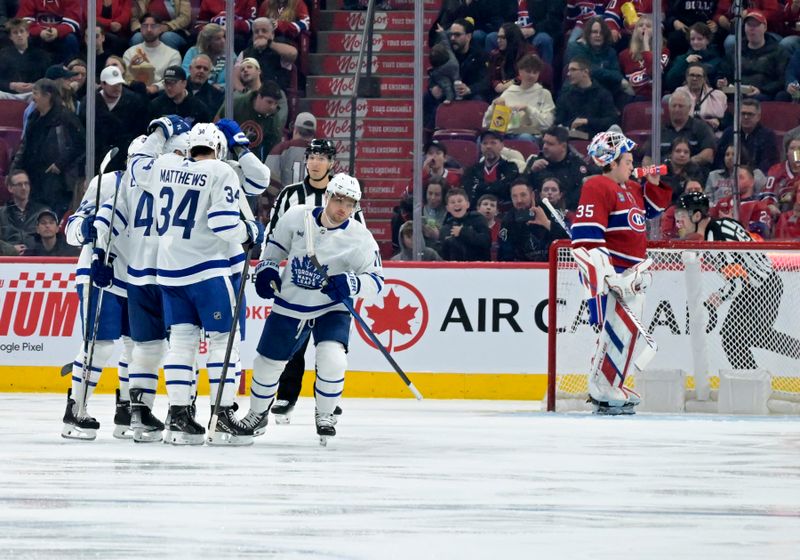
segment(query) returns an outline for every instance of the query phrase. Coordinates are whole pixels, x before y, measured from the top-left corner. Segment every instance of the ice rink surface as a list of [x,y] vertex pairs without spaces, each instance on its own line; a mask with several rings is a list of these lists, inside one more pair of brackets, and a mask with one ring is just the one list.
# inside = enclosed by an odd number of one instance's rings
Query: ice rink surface
[[[482,401],[345,400],[337,435],[325,449],[319,446],[313,425],[313,401],[301,398],[290,425],[271,426],[250,448],[177,447],[119,441],[112,438],[113,396],[95,395],[89,409],[103,424],[96,442],[63,441],[60,434],[65,398],[53,395],[1,394],[0,403],[0,558],[163,558],[488,559],[800,559],[800,420],[792,418],[749,418],[642,415],[612,418],[535,412],[539,403]],[[207,400],[200,399],[200,420],[208,419]],[[159,396],[156,411],[163,419],[166,398]]]

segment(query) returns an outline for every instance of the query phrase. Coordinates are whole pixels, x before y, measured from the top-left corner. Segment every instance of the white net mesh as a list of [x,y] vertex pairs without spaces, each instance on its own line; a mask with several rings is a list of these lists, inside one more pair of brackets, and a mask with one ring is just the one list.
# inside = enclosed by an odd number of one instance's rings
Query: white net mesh
[[[765,369],[772,375],[772,401],[788,402],[769,407],[776,412],[800,413],[800,250],[784,244],[754,243],[699,243],[651,244],[647,254],[653,261],[653,281],[647,293],[642,323],[657,341],[659,351],[648,367],[654,369],[681,369],[687,372],[687,399],[695,398],[696,385],[702,394],[710,388],[710,399],[716,399],[720,369]],[[589,408],[584,403],[588,395],[587,378],[597,333],[590,325],[576,266],[568,244],[554,251],[554,285],[550,290],[551,306],[555,305],[557,330],[551,348],[550,383],[555,385],[556,410]],[[635,389],[637,377],[632,367],[626,385]]]

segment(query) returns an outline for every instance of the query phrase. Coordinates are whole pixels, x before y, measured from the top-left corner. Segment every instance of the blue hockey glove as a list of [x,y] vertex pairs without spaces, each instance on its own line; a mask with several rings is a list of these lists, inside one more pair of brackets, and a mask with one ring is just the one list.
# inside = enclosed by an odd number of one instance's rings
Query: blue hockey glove
[[245,147],[249,146],[250,141],[242,131],[237,122],[231,119],[221,119],[215,124],[221,132],[222,131],[226,138],[229,148],[232,149],[238,146]]
[[169,139],[172,135],[177,135],[189,132],[191,128],[185,120],[179,116],[175,115],[167,115],[155,119],[150,122],[147,129],[147,133],[150,134],[156,130],[161,129],[165,139]]
[[330,297],[333,301],[340,302],[359,293],[361,286],[361,282],[357,275],[353,272],[347,272],[331,276],[323,287],[321,291]]
[[275,295],[276,291],[280,292],[281,286],[281,281],[279,269],[279,265],[276,261],[270,260],[266,260],[260,262],[256,267],[255,272],[256,276],[255,283],[255,288],[258,295],[264,299],[273,299]]
[[249,220],[244,222],[247,228],[248,232],[248,236],[249,242],[255,245],[259,245],[263,242],[264,238],[265,229],[263,225],[260,221],[251,221]]
[[97,238],[97,232],[94,226],[94,217],[90,216],[86,216],[81,222],[80,231],[82,239],[81,244],[84,245],[95,242]]
[[111,262],[105,265],[105,251],[99,248],[94,250],[91,266],[90,276],[94,284],[100,288],[105,288],[111,285],[114,276]]

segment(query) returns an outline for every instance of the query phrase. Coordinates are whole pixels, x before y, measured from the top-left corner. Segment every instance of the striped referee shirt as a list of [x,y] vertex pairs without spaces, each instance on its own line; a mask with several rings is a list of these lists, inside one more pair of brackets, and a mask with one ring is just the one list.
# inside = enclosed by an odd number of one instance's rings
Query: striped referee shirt
[[[741,250],[735,251],[714,251],[712,260],[715,266],[729,281],[727,286],[720,291],[721,298],[725,300],[739,293],[737,278],[746,279],[752,286],[757,287],[762,286],[773,272],[772,263],[763,251],[748,252]],[[752,242],[753,240],[743,226],[737,221],[727,218],[711,219],[706,228],[705,236],[707,241],[719,241]],[[727,272],[727,271],[744,270],[745,278]]]

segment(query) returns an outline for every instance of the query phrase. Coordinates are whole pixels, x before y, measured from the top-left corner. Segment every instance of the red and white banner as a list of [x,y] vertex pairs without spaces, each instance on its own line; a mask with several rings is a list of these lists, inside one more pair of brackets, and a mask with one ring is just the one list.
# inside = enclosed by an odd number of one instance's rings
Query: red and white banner
[[[367,99],[359,98],[356,105],[356,117],[361,118],[413,118],[413,104],[411,100],[389,99]],[[324,117],[335,118],[351,118],[351,103],[349,99],[335,98],[337,99],[316,99],[308,102],[304,109],[320,118]]]
[[[347,76],[317,76],[308,78],[308,87],[310,94],[318,96],[334,96],[349,97],[353,94],[354,78]],[[409,101],[413,96],[413,76],[407,76],[378,76],[380,94],[384,97],[403,98],[409,98]],[[423,79],[423,87],[426,87],[426,81]]]
[[[415,24],[415,19],[412,11],[395,12],[377,11],[375,14],[373,27],[375,31],[383,31],[387,29],[394,31],[413,31]],[[366,11],[337,11],[332,13],[328,23],[328,29],[343,31],[362,31],[366,24]],[[436,14],[428,12],[424,16],[424,29],[430,28],[436,18]]]
[[[361,32],[327,32],[319,35],[319,52],[327,52],[331,53],[346,52],[358,53],[361,47],[362,37]],[[403,33],[375,33],[373,37],[372,45],[373,53],[389,52],[394,53],[406,53],[413,52],[414,45],[413,40],[413,34]]]

